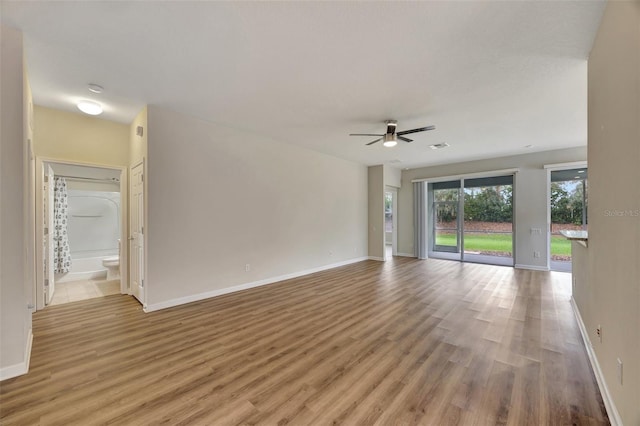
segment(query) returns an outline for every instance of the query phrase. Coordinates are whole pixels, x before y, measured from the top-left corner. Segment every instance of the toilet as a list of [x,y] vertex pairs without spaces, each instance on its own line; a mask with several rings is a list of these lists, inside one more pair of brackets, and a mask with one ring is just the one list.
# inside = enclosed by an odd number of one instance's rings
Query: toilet
[[119,270],[119,256],[115,256],[105,257],[102,261],[103,266],[107,268],[107,275],[106,279],[111,280],[118,279],[120,271]]

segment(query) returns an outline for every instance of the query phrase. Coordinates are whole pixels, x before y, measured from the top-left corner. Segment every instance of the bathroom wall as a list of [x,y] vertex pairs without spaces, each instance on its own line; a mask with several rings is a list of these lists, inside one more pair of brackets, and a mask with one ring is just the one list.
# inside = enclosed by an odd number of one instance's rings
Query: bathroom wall
[[69,243],[71,251],[72,259],[88,257],[107,256],[118,254],[118,240],[120,236],[120,194],[116,192],[93,191],[69,189],[68,194],[69,211],[68,224]]
[[121,218],[119,183],[78,181],[67,179],[69,211],[68,209],[68,229],[69,243],[72,259],[72,267],[70,272],[56,277],[57,282],[73,281],[78,279],[97,278],[101,277],[106,270],[102,264],[102,258],[117,255],[119,251],[119,245]]

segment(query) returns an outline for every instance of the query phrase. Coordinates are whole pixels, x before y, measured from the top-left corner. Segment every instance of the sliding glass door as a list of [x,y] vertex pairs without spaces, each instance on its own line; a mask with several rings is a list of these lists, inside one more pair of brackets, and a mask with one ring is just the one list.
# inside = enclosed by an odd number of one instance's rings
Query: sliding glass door
[[512,266],[514,264],[513,247],[513,175],[488,177],[432,183],[428,185],[428,196],[430,225],[429,232],[429,257]]

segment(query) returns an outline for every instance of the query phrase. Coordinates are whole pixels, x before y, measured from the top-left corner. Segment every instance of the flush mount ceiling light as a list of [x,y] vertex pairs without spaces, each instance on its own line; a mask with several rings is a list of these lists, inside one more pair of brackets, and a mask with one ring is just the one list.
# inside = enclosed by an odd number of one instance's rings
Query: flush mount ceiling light
[[389,133],[384,135],[384,140],[383,145],[386,147],[393,147],[397,145],[397,139],[395,134],[389,134]]
[[88,90],[93,93],[99,94],[103,92],[104,88],[98,84],[90,83],[88,86]]
[[103,110],[102,106],[97,103],[89,101],[80,101],[77,105],[78,109],[83,112],[90,115],[97,115],[102,114]]

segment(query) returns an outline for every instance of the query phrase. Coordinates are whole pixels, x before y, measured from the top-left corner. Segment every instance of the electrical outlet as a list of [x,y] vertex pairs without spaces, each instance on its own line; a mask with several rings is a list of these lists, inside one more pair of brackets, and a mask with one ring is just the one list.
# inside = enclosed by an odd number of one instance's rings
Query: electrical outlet
[[534,251],[534,258],[540,258],[540,254],[541,255],[540,251]]
[[620,385],[623,385],[623,364],[621,359],[619,358],[617,358],[617,377]]
[[596,329],[596,334],[600,342],[601,344],[602,342],[602,329],[601,325],[598,325]]
[[247,263],[245,266],[245,272],[249,272],[251,269],[251,265]]

